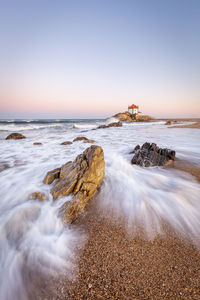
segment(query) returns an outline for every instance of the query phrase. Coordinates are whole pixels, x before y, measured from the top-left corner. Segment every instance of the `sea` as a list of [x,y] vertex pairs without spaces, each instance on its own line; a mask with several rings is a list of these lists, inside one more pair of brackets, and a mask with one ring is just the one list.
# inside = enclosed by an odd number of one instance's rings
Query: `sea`
[[[77,246],[83,247],[87,237],[87,232],[81,233],[77,227],[70,225],[64,227],[58,215],[58,209],[66,200],[70,200],[71,196],[66,197],[53,201],[50,191],[51,186],[43,184],[44,176],[48,171],[61,166],[68,161],[72,161],[90,145],[80,140],[69,145],[60,145],[65,141],[72,141],[79,136],[84,136],[95,141],[94,144],[103,147],[106,165],[104,180],[98,195],[99,203],[104,210],[112,210],[114,215],[125,218],[127,232],[133,228],[137,219],[141,220],[145,230],[147,239],[152,239],[158,234],[162,234],[162,228],[160,220],[167,222],[178,232],[188,237],[195,246],[199,248],[200,226],[200,183],[190,174],[170,168],[155,167],[143,168],[131,164],[132,151],[137,144],[141,145],[146,142],[155,142],[158,146],[175,150],[177,159],[188,161],[196,167],[200,167],[200,130],[188,128],[171,128],[165,125],[165,121],[128,123],[124,122],[122,127],[116,127],[94,130],[100,125],[107,124],[117,121],[114,117],[105,121],[100,119],[14,120],[0,120],[0,165],[4,164],[8,167],[0,172],[0,270],[1,275],[0,286],[0,299],[4,300],[17,299],[24,300],[28,299],[24,269],[36,269],[45,274],[58,274],[65,272],[69,278],[77,266],[75,252]],[[29,195],[37,191],[44,193],[49,197],[48,201],[29,200]],[[20,140],[6,140],[5,138],[12,132],[22,133],[27,138]],[[42,145],[32,145],[39,141]]]

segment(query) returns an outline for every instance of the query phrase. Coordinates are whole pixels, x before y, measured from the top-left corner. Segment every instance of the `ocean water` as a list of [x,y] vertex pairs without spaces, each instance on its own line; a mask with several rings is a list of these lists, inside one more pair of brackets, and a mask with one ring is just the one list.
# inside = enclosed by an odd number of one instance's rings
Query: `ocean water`
[[[156,143],[161,147],[166,147],[176,150],[176,157],[189,161],[200,168],[200,129],[171,129],[162,122],[134,123],[124,123],[123,127],[92,130],[103,124],[115,121],[113,118],[107,121],[98,120],[0,120],[0,162],[10,166],[0,173],[0,270],[2,275],[0,283],[0,299],[27,299],[26,286],[23,273],[25,267],[31,270],[37,269],[46,274],[56,274],[62,271],[70,277],[77,266],[76,249],[77,245],[84,247],[84,242],[87,237],[87,232],[83,236],[75,226],[69,226],[64,228],[57,215],[58,209],[66,199],[62,198],[54,203],[50,194],[50,187],[41,183],[47,171],[60,166],[70,160],[74,160],[76,156],[84,151],[90,144],[79,141],[67,146],[59,145],[64,141],[71,141],[78,136],[83,136],[95,140],[95,144],[103,147],[106,165],[105,176],[99,195],[99,205],[105,210],[110,210],[114,215],[125,218],[127,231],[132,230],[139,219],[146,233],[147,238],[152,239],[158,234],[162,234],[161,220],[168,222],[180,233],[185,235],[199,248],[200,224],[200,185],[191,175],[171,169],[154,168],[141,168],[130,164],[132,156],[129,152],[138,144],[142,144],[147,141]],[[36,191],[45,192],[48,196],[50,201],[42,202],[35,200],[28,200],[28,195]],[[5,140],[6,136],[13,132],[19,132],[25,135],[27,139],[19,140]],[[42,146],[34,146],[33,142],[41,142]]]

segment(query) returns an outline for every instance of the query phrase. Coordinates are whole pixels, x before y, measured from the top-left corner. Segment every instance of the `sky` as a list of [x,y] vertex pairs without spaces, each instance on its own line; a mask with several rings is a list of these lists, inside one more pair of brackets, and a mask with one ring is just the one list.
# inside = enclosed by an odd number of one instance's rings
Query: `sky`
[[53,0],[0,0],[0,118],[101,118],[110,116],[116,113],[126,111],[128,105],[134,104],[138,105],[143,114],[147,114],[155,117],[200,117],[200,0],[194,0],[87,0]]

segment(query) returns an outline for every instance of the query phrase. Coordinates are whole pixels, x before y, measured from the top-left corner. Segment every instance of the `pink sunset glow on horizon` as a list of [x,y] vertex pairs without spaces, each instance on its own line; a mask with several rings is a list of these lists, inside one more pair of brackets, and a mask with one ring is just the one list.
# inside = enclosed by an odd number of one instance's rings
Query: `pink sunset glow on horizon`
[[[142,113],[157,117],[200,117],[200,107],[199,103],[200,95],[200,62],[199,55],[200,51],[199,30],[200,26],[195,9],[182,5],[182,15],[180,11],[180,6],[176,7],[179,11],[179,15],[171,15],[171,6],[166,4],[164,11],[161,4],[154,7],[147,2],[145,6],[128,3],[130,7],[117,4],[106,4],[106,10],[104,5],[94,4],[90,8],[79,3],[80,6],[64,4],[61,10],[50,2],[48,9],[40,4],[27,6],[22,2],[11,12],[5,3],[5,10],[10,17],[10,24],[5,18],[3,13],[1,17],[2,27],[7,26],[1,36],[2,46],[0,52],[0,118],[15,117],[44,115],[74,117],[99,117],[103,118],[127,110],[128,105],[135,103],[140,106]],[[185,22],[185,13],[192,9],[190,23]]]
[[0,105],[0,109],[1,117],[6,117],[9,113],[12,115],[25,117],[27,115],[31,116],[44,115],[48,116],[49,113],[52,117],[66,116],[67,118],[74,117],[104,118],[115,114],[119,112],[127,111],[127,107],[133,103],[137,104],[142,112],[142,114],[146,114],[155,117],[199,117],[200,113],[198,109],[198,103],[192,102],[184,96],[183,100],[174,99],[169,97],[170,101],[168,100],[166,95],[162,98],[162,102],[156,95],[153,99],[149,99],[145,94],[144,97],[133,97],[125,95],[123,99],[122,95],[117,95],[113,92],[113,96],[107,96],[103,93],[99,94],[82,93],[81,97],[76,91],[70,95],[62,96],[58,94],[56,98],[56,94],[50,93],[47,95],[44,93],[40,96],[34,91],[29,94],[18,93],[14,93],[10,97],[7,95],[1,98]]

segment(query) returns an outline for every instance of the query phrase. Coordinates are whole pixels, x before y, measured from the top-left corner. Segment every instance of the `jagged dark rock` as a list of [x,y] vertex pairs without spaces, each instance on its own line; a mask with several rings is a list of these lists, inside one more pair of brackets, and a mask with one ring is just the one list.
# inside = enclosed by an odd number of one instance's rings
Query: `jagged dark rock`
[[175,159],[175,151],[170,149],[164,148],[159,148],[155,143],[151,143],[145,142],[141,148],[138,144],[133,151],[134,155],[131,161],[132,164],[135,164],[143,167],[158,166],[163,166],[172,161]]
[[136,145],[138,146],[135,146],[134,151],[133,149],[130,153],[129,151],[129,154],[133,154],[134,153],[138,150],[140,149],[140,145]]

